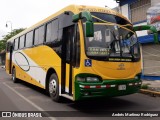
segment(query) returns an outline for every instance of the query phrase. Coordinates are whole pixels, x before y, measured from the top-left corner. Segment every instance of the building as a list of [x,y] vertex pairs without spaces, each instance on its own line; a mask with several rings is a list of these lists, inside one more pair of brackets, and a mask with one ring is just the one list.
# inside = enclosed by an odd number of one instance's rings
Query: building
[[[115,1],[119,2],[119,12],[123,14],[123,15],[129,19],[130,19],[134,26],[142,25],[146,25],[148,24],[147,21],[147,13],[148,9],[152,7],[153,6],[158,5],[156,4],[160,3],[160,0],[117,0]],[[139,37],[142,36],[148,35],[148,32],[146,31],[139,31],[141,32],[137,32],[137,34]]]
[[[159,32],[159,42],[160,40],[160,0],[116,0],[117,3],[119,3],[119,5],[118,9],[115,9],[126,17],[132,22],[134,26],[145,25],[149,24],[155,26]],[[150,31],[144,30],[146,31],[138,31],[137,34],[139,40],[142,45],[143,64],[143,76],[144,78],[155,79],[160,79],[160,48],[159,44],[157,45],[153,44],[154,38]]]

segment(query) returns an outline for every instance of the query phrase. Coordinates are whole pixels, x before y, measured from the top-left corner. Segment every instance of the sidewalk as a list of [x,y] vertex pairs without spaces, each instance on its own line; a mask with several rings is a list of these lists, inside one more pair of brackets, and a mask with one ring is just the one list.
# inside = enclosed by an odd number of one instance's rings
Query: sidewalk
[[[147,94],[148,94],[154,97],[159,96],[160,96],[160,80],[142,80],[142,90],[141,88],[140,93]],[[144,85],[146,87],[144,90]]]

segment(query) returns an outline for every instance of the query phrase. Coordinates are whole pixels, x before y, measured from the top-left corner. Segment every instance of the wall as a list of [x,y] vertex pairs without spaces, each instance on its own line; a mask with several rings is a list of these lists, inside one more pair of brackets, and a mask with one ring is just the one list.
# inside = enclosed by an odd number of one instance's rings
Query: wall
[[[122,6],[120,6],[121,8],[121,13],[129,19],[133,18],[131,16],[131,11],[130,7],[132,7],[132,11],[133,9],[133,3],[132,6],[130,6],[130,4],[135,2],[137,1],[135,0],[136,1],[130,0],[123,0],[120,5]],[[151,2],[148,6],[148,3],[145,3],[145,5],[146,6],[141,5],[143,2],[144,4],[144,1],[140,2],[141,3],[141,4],[138,4],[140,3],[137,4],[142,6],[139,7],[139,10],[141,7],[141,14],[145,14],[146,13],[142,10],[148,9],[151,5]],[[144,17],[144,20],[142,16],[141,20],[142,19],[141,21],[138,21],[134,23],[133,22],[134,26],[144,25],[147,25],[147,21]],[[148,35],[147,31],[138,31],[137,33],[138,37],[143,36],[144,36]],[[136,15],[138,18],[138,10],[137,13],[135,10],[134,14],[135,16],[135,12],[137,15]],[[154,3],[157,1],[153,1]],[[134,22],[135,20],[134,18],[134,20],[132,19]],[[157,0],[159,1],[160,1],[160,0]],[[135,7],[134,9],[136,9]]]
[[127,4],[122,7],[121,8],[121,13],[126,17],[129,19],[129,13],[128,4]]
[[[149,43],[142,44],[142,48],[143,62],[143,75],[150,76],[160,76],[160,49],[159,44],[155,44],[152,42],[147,42]],[[127,18],[131,18],[130,8],[130,4],[133,3],[133,0],[122,0],[121,6],[122,14],[125,16],[127,16]],[[147,31],[137,31],[137,35],[139,36],[139,39],[145,37],[147,39],[143,40],[146,42],[147,41],[153,37],[153,36],[150,35],[146,36],[148,34]],[[143,25],[147,25],[147,21],[140,21],[136,23],[135,22],[134,26]],[[157,4],[158,3],[160,3],[160,0],[151,0],[151,4],[149,5],[153,6]],[[128,9],[127,11],[127,7],[128,5]],[[144,36],[144,37],[140,37],[140,36]]]

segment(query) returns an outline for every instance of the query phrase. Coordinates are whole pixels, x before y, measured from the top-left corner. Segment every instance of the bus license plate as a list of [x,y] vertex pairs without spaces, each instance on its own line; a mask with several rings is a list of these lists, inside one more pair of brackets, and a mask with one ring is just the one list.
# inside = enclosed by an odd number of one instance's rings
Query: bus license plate
[[119,85],[118,88],[118,90],[126,90],[126,85]]

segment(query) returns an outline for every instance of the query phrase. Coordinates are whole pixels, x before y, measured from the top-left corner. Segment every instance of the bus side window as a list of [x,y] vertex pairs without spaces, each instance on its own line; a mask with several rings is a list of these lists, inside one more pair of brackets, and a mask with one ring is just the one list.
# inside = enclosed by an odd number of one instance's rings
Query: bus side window
[[25,36],[26,35],[24,35],[20,37],[20,43],[19,47],[20,49],[24,48]]
[[19,38],[16,38],[14,44],[14,50],[18,50],[19,46]]
[[38,38],[39,34],[38,29],[35,29],[34,36],[34,45],[37,45],[39,41],[38,42],[39,39]]
[[45,29],[44,25],[36,29],[35,30],[34,41],[34,45],[36,45],[43,44],[44,40]]
[[47,24],[46,39],[46,42],[50,42],[51,40],[51,33],[52,35],[51,26],[51,22]]
[[46,37],[46,42],[53,42],[58,40],[58,19],[56,19],[52,21],[47,24],[47,28]]
[[44,24],[43,26],[39,27],[39,32],[38,30],[39,34],[38,37],[39,41],[38,44],[43,44],[44,40],[45,30]]
[[26,45],[24,46],[28,47],[31,47],[33,44],[33,31],[30,32],[26,34]]
[[57,19],[53,21],[52,22],[52,30],[51,41],[57,41],[58,39],[58,19]]

